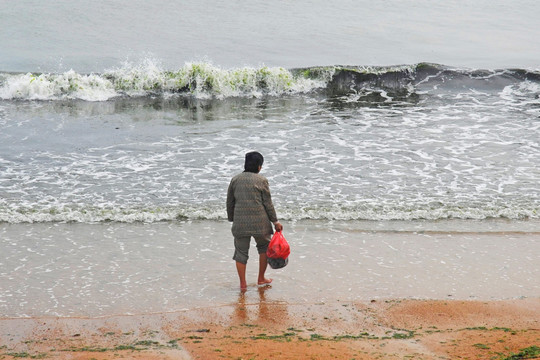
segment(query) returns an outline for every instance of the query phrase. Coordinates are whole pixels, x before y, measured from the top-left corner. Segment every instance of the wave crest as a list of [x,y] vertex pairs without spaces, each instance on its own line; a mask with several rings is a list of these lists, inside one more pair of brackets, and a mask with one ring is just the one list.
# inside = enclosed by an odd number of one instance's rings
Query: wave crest
[[72,70],[59,74],[44,74],[30,73],[22,74],[0,73],[0,100],[64,100],[76,99],[88,101],[104,101],[120,97],[139,97],[178,94],[204,99],[215,98],[276,96],[320,92],[328,96],[358,95],[372,101],[387,101],[394,97],[413,98],[423,93],[459,92],[468,89],[506,94],[513,89],[520,93],[525,83],[529,94],[538,95],[540,72],[520,69],[482,70],[458,69],[436,64],[425,63],[397,66],[330,66],[289,69],[278,67],[248,67],[225,69],[203,62],[186,63],[183,67],[175,71],[163,70],[155,61],[146,60],[139,64],[126,63],[121,67],[98,74],[80,74]]
[[279,96],[284,94],[303,93],[325,86],[332,75],[331,68],[321,74],[320,78],[307,78],[280,67],[264,67],[256,68],[248,67],[225,70],[208,63],[188,63],[176,71],[165,71],[153,62],[148,60],[139,65],[126,64],[120,68],[111,70],[100,74],[80,74],[72,70],[59,74],[0,74],[0,98],[6,100],[54,100],[77,99],[88,101],[103,101],[122,96],[133,97],[181,93],[194,96],[198,98],[254,97],[265,95]]

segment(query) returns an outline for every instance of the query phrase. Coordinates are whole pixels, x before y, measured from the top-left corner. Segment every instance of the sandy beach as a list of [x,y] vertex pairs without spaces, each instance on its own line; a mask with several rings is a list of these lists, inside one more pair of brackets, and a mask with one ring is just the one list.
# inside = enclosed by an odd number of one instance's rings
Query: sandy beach
[[237,304],[170,313],[96,318],[55,318],[1,319],[0,324],[0,359],[28,358],[77,359],[326,359],[531,359],[540,357],[540,299],[536,298],[503,301],[417,300],[387,300],[383,301],[294,304],[266,301],[266,293],[272,290],[270,286],[255,290],[260,297],[260,302],[245,302],[245,297],[240,294]]
[[[540,357],[540,306],[537,257],[539,244],[537,231],[517,231],[502,223],[465,223],[460,228],[444,229],[444,224],[386,224],[386,230],[369,229],[365,225],[308,222],[287,224],[287,235],[292,247],[289,266],[280,270],[269,270],[268,276],[275,279],[271,286],[258,287],[253,283],[257,260],[248,263],[248,291],[240,293],[230,254],[229,223],[204,221],[187,223],[125,224],[13,224],[2,227],[2,253],[9,254],[3,261],[7,269],[2,280],[0,331],[0,359],[31,358],[71,359],[362,359],[526,359]],[[38,252],[31,244],[43,244]]]

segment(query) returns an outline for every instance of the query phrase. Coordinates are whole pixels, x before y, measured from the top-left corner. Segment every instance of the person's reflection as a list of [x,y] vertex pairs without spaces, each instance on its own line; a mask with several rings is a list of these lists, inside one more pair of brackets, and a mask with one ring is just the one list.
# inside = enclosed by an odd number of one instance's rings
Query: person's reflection
[[260,287],[258,288],[259,300],[258,317],[259,321],[263,322],[267,322],[272,316],[272,314],[269,314],[269,308],[268,303],[266,299],[266,291],[272,286],[263,286],[265,287]]
[[233,323],[244,324],[247,322],[247,311],[245,303],[246,290],[242,289],[239,294],[239,297],[232,317]]
[[[287,304],[279,301],[268,301],[266,292],[272,288],[272,286],[269,285],[265,286],[257,287],[257,291],[259,299],[258,303],[246,303],[246,298],[249,293],[245,291],[241,291],[235,309],[232,319],[234,323],[241,324],[248,324],[250,321],[259,324],[277,323],[287,320],[288,316],[287,308]],[[250,313],[249,308],[254,309],[255,305],[257,305],[257,314]]]

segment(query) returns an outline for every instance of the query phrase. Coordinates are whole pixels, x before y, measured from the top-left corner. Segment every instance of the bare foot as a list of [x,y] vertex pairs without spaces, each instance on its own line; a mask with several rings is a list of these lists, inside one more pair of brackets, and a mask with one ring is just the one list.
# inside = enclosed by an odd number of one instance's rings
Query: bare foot
[[240,286],[240,290],[242,291],[246,291],[247,289],[247,283],[242,283],[241,281]]
[[263,281],[258,281],[258,285],[268,285],[274,280],[265,278],[264,277]]

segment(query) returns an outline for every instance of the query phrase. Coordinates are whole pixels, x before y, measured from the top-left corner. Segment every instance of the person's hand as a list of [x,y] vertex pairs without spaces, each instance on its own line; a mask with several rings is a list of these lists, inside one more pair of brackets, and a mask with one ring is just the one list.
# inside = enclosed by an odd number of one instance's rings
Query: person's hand
[[284,229],[283,228],[282,224],[278,221],[274,223],[274,225],[276,232],[280,232]]

